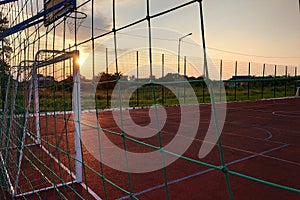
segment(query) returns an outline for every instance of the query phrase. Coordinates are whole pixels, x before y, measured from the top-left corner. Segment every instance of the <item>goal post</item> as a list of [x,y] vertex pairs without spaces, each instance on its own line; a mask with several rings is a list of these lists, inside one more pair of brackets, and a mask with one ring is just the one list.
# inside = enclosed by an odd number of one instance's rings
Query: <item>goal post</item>
[[76,162],[75,160],[76,176],[76,182],[81,184],[82,180],[82,158],[81,137],[81,105],[80,84],[80,76],[79,55],[79,51],[75,51],[74,54],[75,59],[73,59],[73,78],[74,82],[73,93],[73,106],[74,116],[75,146]]

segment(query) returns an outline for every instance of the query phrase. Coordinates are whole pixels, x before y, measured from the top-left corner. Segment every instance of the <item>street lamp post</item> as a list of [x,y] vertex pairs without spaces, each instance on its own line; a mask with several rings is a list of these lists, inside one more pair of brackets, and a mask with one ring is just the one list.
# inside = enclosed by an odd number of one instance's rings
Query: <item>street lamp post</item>
[[[181,42],[184,38],[192,35],[192,33],[189,33],[179,38],[178,45],[178,80],[180,77],[180,46]],[[178,101],[180,98],[180,87],[178,87]]]
[[181,42],[184,38],[189,36],[193,34],[192,33],[188,33],[190,34],[187,34],[179,38],[178,47],[178,76],[180,72],[180,46]]

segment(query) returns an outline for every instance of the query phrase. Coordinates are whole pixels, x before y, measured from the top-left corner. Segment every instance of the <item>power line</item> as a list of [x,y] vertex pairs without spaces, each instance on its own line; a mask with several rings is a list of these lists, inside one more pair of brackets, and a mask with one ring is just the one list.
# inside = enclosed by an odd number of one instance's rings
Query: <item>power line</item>
[[208,49],[222,52],[234,54],[246,56],[256,57],[265,58],[274,58],[278,59],[276,58],[281,59],[300,59],[300,57],[291,57],[275,56],[265,56],[261,55],[249,54],[237,52],[225,50],[212,47],[207,47]]

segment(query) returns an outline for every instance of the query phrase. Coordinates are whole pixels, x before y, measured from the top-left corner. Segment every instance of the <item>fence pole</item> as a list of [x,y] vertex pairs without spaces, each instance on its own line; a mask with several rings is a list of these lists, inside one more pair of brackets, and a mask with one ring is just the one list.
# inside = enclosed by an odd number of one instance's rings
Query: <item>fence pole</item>
[[[162,85],[162,105],[164,105],[164,100],[165,96],[164,85]],[[164,76],[164,54],[162,54],[162,79]]]
[[[137,50],[136,55],[136,73],[137,77],[136,80],[138,83],[139,79],[139,55]],[[138,108],[139,106],[139,86],[137,82],[136,98],[136,102]]]
[[[202,99],[204,104],[205,98],[205,88],[203,87],[206,87],[206,82],[204,80],[206,79],[203,79],[202,86]],[[203,78],[204,78],[204,77],[203,76]]]
[[263,100],[264,96],[264,85],[265,71],[265,64],[263,64],[263,75],[262,88],[262,96],[261,96]]
[[[184,78],[185,80],[186,78],[186,56],[184,56]],[[184,103],[185,105],[186,102],[186,84],[184,79]]]
[[[285,80],[285,98],[287,95],[287,80]],[[285,76],[287,79],[288,76],[288,72],[287,74],[288,68],[288,66],[285,66]]]
[[277,69],[277,65],[275,65],[274,70],[274,78],[273,85],[274,89],[273,87],[274,93],[274,97],[276,97],[276,83],[275,79],[276,81]]
[[[235,90],[234,88],[234,99],[236,102],[237,98],[237,88],[236,79],[234,83]],[[238,65],[236,60],[235,65],[235,79],[237,78],[237,65]]]
[[[251,64],[249,61],[248,66],[248,77],[250,80],[251,68]],[[250,82],[248,79],[248,101],[250,98]]]
[[[297,77],[297,67],[295,67],[294,74],[295,72],[294,77]],[[295,91],[297,87],[297,80],[293,81],[295,82]]]
[[[109,90],[107,86],[106,93],[106,107],[109,107]],[[108,76],[108,48],[106,48],[106,73]]]
[[221,89],[222,77],[222,58],[220,61],[220,80],[219,89],[219,93],[220,103],[222,99],[220,98],[222,98],[221,95],[222,97],[221,93]]

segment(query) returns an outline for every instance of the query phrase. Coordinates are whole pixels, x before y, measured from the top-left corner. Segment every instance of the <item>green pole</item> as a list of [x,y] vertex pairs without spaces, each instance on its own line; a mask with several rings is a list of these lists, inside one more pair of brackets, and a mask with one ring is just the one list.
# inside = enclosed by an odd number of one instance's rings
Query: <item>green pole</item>
[[2,112],[4,111],[5,97],[5,79],[4,81],[5,75],[5,70],[4,55],[4,41],[2,38],[2,53],[1,68],[1,78],[0,76],[1,80],[1,98],[2,102],[1,104]]

